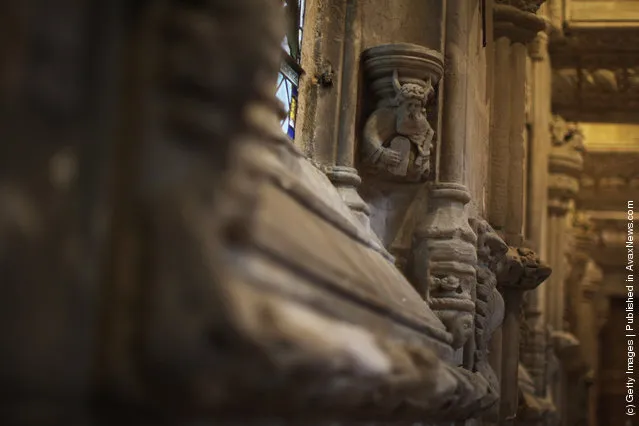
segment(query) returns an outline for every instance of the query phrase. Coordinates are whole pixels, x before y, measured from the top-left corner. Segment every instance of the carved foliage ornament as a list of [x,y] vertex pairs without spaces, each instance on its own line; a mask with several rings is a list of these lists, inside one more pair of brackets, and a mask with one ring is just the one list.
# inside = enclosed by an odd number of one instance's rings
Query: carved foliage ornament
[[394,97],[381,104],[369,117],[365,125],[362,144],[363,162],[373,170],[412,181],[419,181],[425,179],[430,172],[430,157],[435,132],[429,123],[426,113],[426,105],[434,90],[430,79],[422,84],[412,83],[400,83],[398,71],[394,70],[392,79],[394,91]]

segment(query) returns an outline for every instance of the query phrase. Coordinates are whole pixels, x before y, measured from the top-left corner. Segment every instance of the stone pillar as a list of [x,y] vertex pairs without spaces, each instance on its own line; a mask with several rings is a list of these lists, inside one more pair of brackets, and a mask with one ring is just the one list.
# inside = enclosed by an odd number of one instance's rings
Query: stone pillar
[[565,282],[566,318],[568,325],[567,330],[574,334],[579,342],[579,353],[574,356],[571,362],[573,368],[567,381],[567,392],[565,418],[568,425],[579,424],[588,425],[590,406],[590,394],[593,390],[591,386],[596,362],[597,341],[596,312],[593,298],[595,289],[601,280],[601,272],[590,257],[595,244],[595,235],[592,223],[586,214],[577,211],[573,213],[572,221],[570,247],[568,254],[570,269]]
[[554,272],[549,281],[546,296],[546,304],[549,324],[553,330],[553,342],[556,354],[560,361],[558,375],[550,386],[553,398],[564,425],[568,420],[568,387],[571,379],[567,376],[570,366],[566,364],[573,361],[573,355],[579,346],[579,341],[570,333],[566,317],[566,294],[567,262],[566,252],[569,247],[567,243],[571,228],[567,214],[578,192],[581,172],[583,168],[583,136],[577,125],[566,123],[560,116],[554,116],[551,125],[552,148],[549,159],[549,167],[547,248],[548,260]]
[[[535,15],[543,1],[496,0],[493,9],[494,43],[493,86],[491,124],[490,162],[491,168],[488,218],[491,225],[503,235],[510,248],[511,265],[501,277],[500,286],[505,302],[505,315],[501,333],[501,382],[500,425],[514,424],[518,403],[519,343],[523,292],[537,287],[550,274],[550,270],[541,266],[535,253],[523,248],[524,241],[526,149],[525,145],[526,105],[526,74],[528,50],[527,46],[546,25],[543,19]],[[536,265],[533,269],[540,273],[539,280],[528,278],[521,281],[521,272],[515,272],[523,262]]]
[[[304,42],[305,55],[302,65],[306,72],[301,78],[299,117],[298,126],[305,131],[297,132],[296,144],[302,146],[303,150],[315,160],[335,186],[345,202],[357,218],[368,228],[369,224],[370,209],[357,192],[361,180],[355,167],[355,128],[357,109],[357,92],[361,46],[361,36],[359,3],[355,0],[328,0],[325,5],[325,12],[317,15],[320,19],[311,20],[311,25],[316,27],[307,29],[311,34],[315,31],[334,36]],[[315,9],[311,9],[309,15],[313,16]]]
[[[551,145],[549,129],[551,118],[551,66],[548,51],[548,37],[547,32],[539,32],[529,46],[529,51],[532,62],[532,78],[529,83],[531,87],[531,107],[530,122],[532,129],[532,135],[529,153],[530,157],[528,173],[528,197],[526,221],[526,238],[542,259],[546,259],[546,236],[545,231],[547,219],[548,197],[548,161]],[[538,306],[542,316],[540,320],[544,321],[544,301],[543,294],[547,286],[542,286],[532,294],[532,302]]]
[[577,334],[582,342],[583,349],[586,360],[591,367],[589,374],[589,378],[592,382],[588,384],[588,396],[587,400],[588,410],[588,425],[592,426],[596,426],[597,414],[597,401],[596,388],[593,383],[598,380],[597,373],[599,362],[599,336],[598,317],[599,313],[598,299],[607,297],[602,292],[603,275],[601,269],[591,260],[588,264],[584,278],[581,284],[581,301]]
[[[338,113],[337,132],[335,142],[335,160],[333,165],[327,169],[327,175],[338,190],[344,201],[358,219],[368,228],[370,224],[370,209],[358,193],[357,189],[362,182],[355,167],[355,128],[357,111],[359,62],[361,47],[360,9],[357,0],[341,0],[345,5],[344,13],[342,54],[341,63],[335,89],[338,93]],[[322,123],[319,127],[324,127]]]
[[583,136],[576,124],[568,124],[560,116],[554,116],[551,126],[552,148],[549,159],[548,214],[547,245],[548,260],[554,272],[549,280],[546,304],[548,311],[548,322],[556,331],[565,330],[565,304],[566,256],[568,233],[569,229],[567,215],[571,205],[579,190],[579,181],[583,166]]
[[530,1],[496,0],[493,12],[494,34],[494,81],[500,83],[493,86],[491,125],[491,164],[489,221],[495,229],[505,234],[506,242],[511,245],[520,246],[523,242],[525,166],[526,162],[525,155],[526,84],[526,71],[527,45],[546,25],[543,19],[535,15],[542,1]]
[[466,121],[468,101],[467,87],[472,72],[469,68],[467,58],[470,53],[468,28],[472,27],[476,3],[465,0],[451,0],[447,2],[445,56],[447,61],[446,68],[449,76],[444,81],[444,104],[442,110],[442,137],[440,159],[439,181],[431,185],[429,196],[428,210],[422,222],[417,225],[412,250],[413,261],[412,272],[413,279],[426,294],[431,306],[453,337],[453,347],[460,350],[472,336],[475,306],[473,296],[475,290],[477,257],[476,248],[477,237],[469,223],[467,205],[470,201],[470,195],[464,180],[464,153],[468,142]]
[[596,234],[592,222],[586,214],[576,211],[572,225],[572,248],[569,253],[571,269],[566,281],[567,291],[567,318],[570,326],[570,330],[579,339],[581,351],[580,355],[585,366],[582,377],[575,377],[572,381],[580,385],[571,392],[572,398],[568,404],[571,409],[568,413],[568,424],[596,424],[596,406],[595,389],[592,385],[595,379],[595,373],[598,366],[599,340],[598,309],[597,303],[600,297],[606,297],[600,293],[603,276],[602,272],[591,257],[596,241]]

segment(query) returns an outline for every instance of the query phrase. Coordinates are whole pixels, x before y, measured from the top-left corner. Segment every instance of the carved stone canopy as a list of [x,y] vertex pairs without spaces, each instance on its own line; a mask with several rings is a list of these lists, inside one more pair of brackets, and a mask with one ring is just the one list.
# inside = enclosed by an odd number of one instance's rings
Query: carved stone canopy
[[376,46],[362,52],[364,71],[370,85],[370,89],[374,92],[380,103],[386,105],[395,95],[395,88],[393,82],[393,75],[396,71],[401,84],[414,84],[426,87],[428,81],[434,88],[444,74],[444,58],[440,52],[419,45],[407,43],[399,43]]

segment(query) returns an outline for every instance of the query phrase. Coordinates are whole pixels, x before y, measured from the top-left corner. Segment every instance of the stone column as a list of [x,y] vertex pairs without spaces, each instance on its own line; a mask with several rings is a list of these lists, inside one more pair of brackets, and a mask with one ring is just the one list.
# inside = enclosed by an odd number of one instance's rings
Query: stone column
[[577,125],[566,123],[560,116],[554,116],[551,126],[552,148],[549,159],[548,214],[547,245],[548,260],[554,272],[549,280],[546,304],[548,311],[548,321],[555,331],[565,330],[565,304],[566,256],[568,233],[569,229],[567,215],[571,204],[579,190],[579,181],[583,166],[583,136]]
[[[370,209],[358,193],[357,189],[361,183],[361,179],[355,166],[355,129],[357,110],[359,61],[361,49],[361,22],[359,6],[357,0],[341,0],[345,5],[343,27],[342,31],[343,37],[341,64],[337,78],[335,90],[338,94],[338,121],[336,125],[337,130],[335,142],[335,160],[333,165],[327,169],[327,176],[339,191],[342,198],[357,218],[368,228],[370,224]],[[318,127],[324,127],[323,123]]]
[[470,54],[468,27],[472,27],[476,3],[465,0],[448,0],[446,12],[446,31],[445,50],[447,77],[444,81],[444,104],[442,110],[442,129],[439,180],[430,187],[428,210],[422,222],[417,225],[412,251],[413,260],[412,273],[414,280],[424,291],[431,306],[453,337],[453,347],[460,350],[472,336],[475,306],[473,296],[476,279],[477,254],[475,245],[478,238],[469,224],[467,205],[470,201],[470,195],[464,180],[464,154],[468,140],[466,119],[469,102],[467,88],[472,71],[468,66],[467,58]]
[[526,114],[526,72],[527,44],[534,39],[537,33],[546,27],[545,20],[535,15],[542,1],[496,0],[493,11],[494,33],[494,79],[493,96],[493,110],[491,116],[491,161],[489,221],[495,229],[505,234],[506,242],[511,245],[520,246],[523,242],[525,163],[525,139],[524,135]]
[[560,361],[558,375],[550,387],[553,399],[564,424],[568,421],[568,387],[570,380],[568,376],[569,363],[573,361],[574,353],[578,350],[579,342],[570,332],[566,317],[566,283],[568,262],[566,255],[570,227],[567,214],[578,192],[581,172],[583,168],[583,136],[577,125],[567,123],[560,116],[554,116],[551,125],[552,148],[549,159],[548,215],[547,248],[548,260],[554,272],[549,280],[546,296],[546,302],[549,324],[553,330],[553,343],[556,354]]
[[579,353],[574,356],[571,363],[574,368],[570,375],[567,385],[566,412],[566,424],[588,424],[589,418],[591,394],[595,390],[591,387],[596,361],[598,331],[596,325],[596,308],[593,300],[602,277],[601,272],[590,257],[595,244],[596,237],[593,224],[586,214],[576,210],[573,214],[572,221],[570,247],[568,254],[570,269],[565,282],[566,316],[569,331],[575,335],[579,342]]
[[591,367],[588,378],[592,381],[588,385],[588,396],[587,400],[588,410],[588,424],[592,426],[596,426],[597,414],[597,401],[596,388],[593,383],[597,380],[597,373],[599,362],[599,333],[600,329],[598,326],[600,311],[599,313],[598,299],[607,297],[602,292],[603,274],[600,268],[591,260],[588,264],[584,278],[581,284],[581,301],[577,334],[582,342],[582,346],[586,360]]
[[334,35],[315,40],[311,43],[305,39],[303,47],[306,53],[302,65],[306,73],[301,77],[299,117],[298,126],[305,130],[297,133],[296,143],[323,169],[355,216],[368,228],[369,224],[370,209],[357,192],[361,179],[355,167],[355,128],[357,109],[357,92],[361,46],[361,21],[359,8],[357,0],[328,0],[325,5],[325,13],[316,14],[315,8],[306,12],[311,16],[319,16],[321,19],[309,20],[315,28],[307,28],[308,33],[318,32]]
[[[526,71],[528,50],[527,46],[546,25],[543,19],[535,15],[543,1],[513,0],[496,0],[493,9],[494,43],[493,86],[490,147],[491,167],[488,217],[491,225],[503,235],[510,248],[511,264],[500,278],[500,286],[505,302],[505,315],[501,333],[501,384],[500,425],[514,424],[518,403],[518,381],[520,324],[523,292],[537,287],[550,273],[549,269],[541,266],[535,253],[523,248],[524,240],[526,148],[525,144],[526,104]],[[532,268],[540,273],[538,279],[527,278],[522,280],[522,272],[516,272],[523,262],[537,265]]]

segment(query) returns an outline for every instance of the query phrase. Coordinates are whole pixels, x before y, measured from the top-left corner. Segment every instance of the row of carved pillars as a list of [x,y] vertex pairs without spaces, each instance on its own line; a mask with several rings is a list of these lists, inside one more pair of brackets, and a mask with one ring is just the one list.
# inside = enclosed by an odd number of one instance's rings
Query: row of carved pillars
[[593,243],[593,230],[584,215],[574,209],[583,165],[583,136],[577,126],[551,114],[551,65],[548,54],[548,42],[561,33],[553,8],[557,1],[542,6],[541,13],[549,17],[546,31],[540,32],[529,46],[531,95],[529,100],[530,150],[530,161],[526,226],[526,239],[552,267],[553,272],[547,283],[529,294],[525,308],[528,338],[522,348],[521,361],[532,377],[537,395],[555,406],[556,414],[545,418],[545,424],[594,424],[594,388],[588,386],[592,379],[592,370],[597,364],[597,335],[601,325],[596,319],[601,307],[597,301],[601,286],[601,272],[589,256]]

